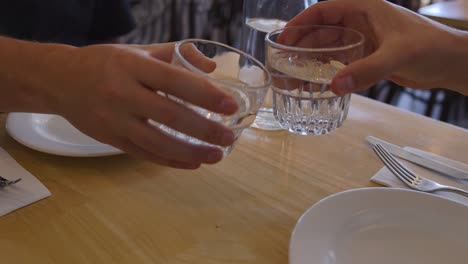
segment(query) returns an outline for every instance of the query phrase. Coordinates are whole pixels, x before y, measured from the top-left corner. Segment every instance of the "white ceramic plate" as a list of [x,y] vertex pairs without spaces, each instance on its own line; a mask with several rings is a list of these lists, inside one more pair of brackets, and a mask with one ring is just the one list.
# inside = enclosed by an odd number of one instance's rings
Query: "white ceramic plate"
[[28,113],[10,113],[7,118],[6,127],[8,133],[17,141],[31,148],[39,151],[57,155],[77,157],[90,157],[114,155],[123,153],[122,151],[111,146],[99,142],[87,136],[74,127],[64,118],[56,115]]
[[363,188],[344,192],[333,195],[322,200],[309,209],[299,220],[293,232],[290,243],[289,264],[388,264],[421,264],[464,263],[468,262],[468,206],[451,201],[437,196],[409,190],[385,188]]

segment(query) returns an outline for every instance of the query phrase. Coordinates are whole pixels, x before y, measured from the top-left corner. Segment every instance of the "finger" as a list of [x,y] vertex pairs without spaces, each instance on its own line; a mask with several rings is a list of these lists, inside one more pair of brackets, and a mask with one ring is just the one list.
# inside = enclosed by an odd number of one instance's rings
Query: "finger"
[[282,40],[283,42],[278,43],[283,44],[290,46],[302,48],[331,48],[336,47],[342,44],[343,40],[347,38],[347,32],[342,30],[324,27],[324,28],[304,26],[305,27],[285,28],[284,30],[288,36],[292,36],[294,37]]
[[181,44],[179,51],[180,51],[180,55],[191,64],[197,68],[207,73],[213,72],[216,68],[216,62],[207,57],[199,50],[196,47],[193,43],[187,43],[182,45]]
[[223,155],[222,151],[215,147],[199,145],[194,145],[169,135],[159,129],[152,126],[145,121],[136,118],[128,124],[128,131],[133,131],[129,139],[135,144],[141,148],[155,155],[157,155],[169,160],[191,164],[202,163],[212,164],[218,162],[222,159]]
[[335,76],[331,84],[331,88],[333,92],[340,95],[366,89],[379,82],[380,80],[387,79],[397,67],[398,61],[402,61],[398,57],[398,52],[393,52],[391,47],[387,48],[382,47],[378,51],[363,59],[357,61],[349,65]]
[[133,66],[129,69],[140,83],[154,90],[158,90],[176,97],[206,109],[220,113],[227,114],[231,114],[235,113],[238,107],[234,99],[229,95],[224,92],[207,79],[199,75],[166,63],[159,60],[149,59],[146,57],[139,57]]
[[353,3],[355,1],[332,1],[321,2],[313,5],[299,14],[288,22],[285,29],[278,38],[278,41],[287,45],[291,45],[295,43],[303,36],[303,32],[296,30],[288,30],[288,27],[304,25],[338,25],[342,24],[345,17],[349,12],[358,13],[362,13],[362,5]]
[[154,92],[144,88],[136,84],[137,87],[128,93],[127,97],[132,99],[127,102],[129,109],[133,109],[135,114],[155,121],[168,126],[183,133],[213,144],[224,146],[232,145],[234,141],[234,135],[232,131],[218,122],[208,119],[198,114],[192,110],[168,98],[162,96]]
[[312,25],[329,24],[327,25],[341,24],[344,17],[350,10],[355,11],[358,9],[361,4],[357,4],[352,1],[336,1],[331,0],[327,1],[321,2],[313,5],[296,16],[287,23],[286,27],[290,26],[307,25]]
[[160,60],[167,62],[171,62],[173,55],[174,48],[176,43],[174,42],[168,42],[170,43],[166,43],[147,45],[131,45],[134,47],[148,51],[151,55],[153,57]]
[[[191,64],[204,72],[209,73],[215,70],[216,66],[216,62],[207,57],[201,52],[196,47],[193,43],[188,43],[180,46],[180,55],[184,58]],[[174,55],[174,51],[176,43],[166,43],[162,44],[158,44],[141,46],[136,46],[149,52],[150,52],[151,56],[162,61],[170,63],[172,60]]]
[[147,160],[164,166],[181,169],[196,169],[200,167],[201,163],[188,163],[171,160],[167,160],[159,155],[149,152],[139,147],[127,139],[122,139],[117,143],[113,145],[117,147],[130,155],[135,157],[139,159]]

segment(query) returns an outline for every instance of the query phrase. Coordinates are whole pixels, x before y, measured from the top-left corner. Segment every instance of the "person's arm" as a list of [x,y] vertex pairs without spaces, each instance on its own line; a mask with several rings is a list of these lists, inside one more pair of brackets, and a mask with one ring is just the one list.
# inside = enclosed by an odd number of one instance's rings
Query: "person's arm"
[[[224,114],[233,114],[237,109],[236,102],[206,79],[198,75],[168,63],[172,55],[174,44],[165,44],[146,46],[106,45],[95,45],[79,48],[54,44],[43,44],[4,38],[0,38],[0,111],[19,111],[60,114],[81,131],[102,142],[112,145],[129,153],[167,166],[191,169],[199,167],[203,163],[216,163],[224,156],[219,148],[191,144],[172,137],[150,125],[148,119],[164,124],[181,132],[216,145],[229,146],[234,142],[234,135],[231,130],[216,122],[202,117],[190,109],[164,97],[154,91],[160,91],[207,109]],[[203,61],[199,53],[193,53],[194,60],[204,63],[209,67],[212,63]]]
[[455,37],[452,45],[448,46],[445,52],[449,53],[452,58],[448,66],[440,65],[442,70],[448,72],[446,87],[453,90],[465,95],[468,96],[468,32],[464,32],[458,31],[455,35]]
[[49,88],[47,80],[54,80],[54,67],[48,67],[48,63],[55,55],[58,51],[63,52],[71,51],[76,48],[71,46],[56,44],[43,44],[18,40],[0,36],[0,111],[5,112],[28,112],[51,113],[57,112],[53,109],[56,105],[57,95],[52,93]]

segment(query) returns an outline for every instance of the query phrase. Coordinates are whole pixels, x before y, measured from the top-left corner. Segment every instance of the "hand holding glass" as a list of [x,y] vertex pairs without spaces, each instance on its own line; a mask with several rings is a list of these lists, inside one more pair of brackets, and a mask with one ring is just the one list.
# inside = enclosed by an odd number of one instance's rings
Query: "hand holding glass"
[[296,27],[288,27],[271,32],[266,36],[266,65],[272,76],[273,104],[273,110],[275,117],[283,128],[287,129],[291,132],[304,135],[317,135],[329,133],[342,125],[347,116],[351,94],[338,96],[329,89],[329,85],[337,73],[348,64],[363,57],[364,48],[364,35],[354,30],[342,27],[330,26],[298,26]]
[[[236,141],[245,127],[249,127],[255,118],[255,116],[263,101],[266,94],[267,90],[271,84],[271,77],[264,65],[249,55],[243,52],[223,44],[212,41],[197,39],[189,39],[181,41],[176,44],[172,60],[172,64],[182,67],[188,70],[201,75],[216,84],[218,88],[231,95],[235,100],[238,106],[237,112],[232,115],[224,115],[207,110],[189,103],[170,95],[165,95],[169,98],[182,104],[208,119],[218,122],[233,130]],[[157,124],[162,130],[176,137],[194,144],[212,145],[208,143],[182,133],[161,124]],[[199,61],[193,61],[193,52],[197,52],[203,55],[210,63],[202,63]],[[226,156],[232,150],[233,145],[224,148],[220,147]]]

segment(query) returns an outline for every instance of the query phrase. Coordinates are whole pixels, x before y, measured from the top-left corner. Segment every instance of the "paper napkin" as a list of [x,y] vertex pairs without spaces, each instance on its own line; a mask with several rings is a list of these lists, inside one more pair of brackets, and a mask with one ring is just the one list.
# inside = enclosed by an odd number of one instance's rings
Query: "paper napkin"
[[0,148],[0,176],[10,180],[13,180],[18,178],[22,178],[21,181],[13,185],[8,186],[0,190],[0,217],[13,211],[50,196],[51,194],[47,188],[35,177],[16,162],[4,149]]

